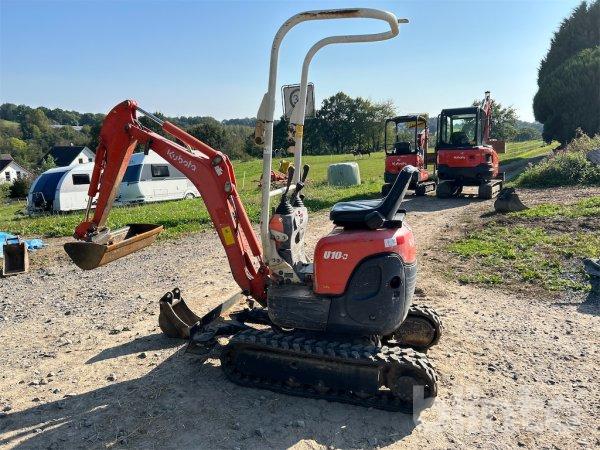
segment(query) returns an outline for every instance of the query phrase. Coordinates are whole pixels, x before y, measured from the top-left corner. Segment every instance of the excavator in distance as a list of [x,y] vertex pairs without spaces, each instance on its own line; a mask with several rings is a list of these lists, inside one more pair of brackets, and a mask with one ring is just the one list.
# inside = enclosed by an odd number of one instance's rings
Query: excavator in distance
[[[382,188],[382,196],[386,196],[399,173],[405,166],[411,165],[419,170],[418,176],[409,187],[418,196],[424,195],[428,192],[436,190],[436,183],[430,177],[428,170],[427,152],[429,139],[428,116],[424,114],[412,114],[386,119],[384,126],[384,141],[385,161],[384,184]],[[404,139],[400,141],[399,126],[404,126],[414,137],[410,140]],[[394,124],[394,144],[388,149],[388,124]]]
[[485,96],[480,106],[449,109],[443,109],[438,117],[437,141],[435,149],[438,180],[436,191],[437,198],[446,198],[459,196],[465,186],[476,186],[478,190],[478,197],[484,199],[491,199],[501,190],[504,180],[504,174],[499,171],[499,158],[496,149],[504,145],[504,141],[492,141],[490,138],[493,102],[489,91],[485,91]]
[[[112,232],[105,223],[132,152],[139,146],[155,151],[188,177],[200,192],[225,252],[234,278],[241,291],[202,317],[190,311],[177,287],[160,298],[159,326],[167,336],[188,339],[190,346],[205,354],[220,345],[218,337],[230,337],[220,352],[221,367],[229,380],[243,386],[266,389],[291,395],[329,400],[394,411],[415,412],[430,404],[437,394],[437,374],[424,351],[438,342],[441,334],[441,321],[431,307],[412,305],[417,271],[415,239],[406,222],[406,211],[399,209],[407,189],[419,171],[410,165],[401,170],[385,198],[337,203],[330,212],[333,230],[317,242],[312,261],[304,249],[309,215],[300,195],[310,169],[301,162],[309,62],[318,50],[329,44],[379,41],[393,38],[399,33],[398,20],[392,13],[363,8],[303,12],[292,17],[281,26],[271,46],[271,66],[268,89],[259,108],[255,140],[263,145],[263,180],[269,176],[272,163],[272,138],[278,52],[283,37],[294,26],[304,21],[351,18],[368,18],[384,21],[390,29],[372,34],[332,36],[316,42],[305,57],[301,79],[301,94],[290,119],[294,142],[294,169],[290,167],[286,186],[272,191],[269,183],[262,183],[261,240],[256,236],[238,192],[234,170],[227,156],[173,125],[141,109],[134,100],[127,100],[112,108],[103,122],[89,192],[89,204],[84,221],[75,230],[76,241],[65,243],[65,251],[80,268],[93,269],[151,244],[163,227],[138,223]],[[179,143],[154,132],[140,124],[137,113],[143,114]],[[279,195],[279,202],[271,214],[270,200]],[[233,308],[244,300],[247,305],[239,311]],[[96,208],[92,215],[91,204],[97,196]]]

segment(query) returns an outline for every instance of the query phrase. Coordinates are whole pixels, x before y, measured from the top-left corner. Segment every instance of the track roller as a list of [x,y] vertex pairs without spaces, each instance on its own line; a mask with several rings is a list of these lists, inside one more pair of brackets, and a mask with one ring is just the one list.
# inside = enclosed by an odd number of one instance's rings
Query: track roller
[[406,318],[399,328],[391,335],[384,338],[384,343],[391,345],[397,345],[403,347],[410,347],[419,351],[425,351],[438,343],[442,335],[443,327],[441,319],[433,308],[423,305],[411,305]]

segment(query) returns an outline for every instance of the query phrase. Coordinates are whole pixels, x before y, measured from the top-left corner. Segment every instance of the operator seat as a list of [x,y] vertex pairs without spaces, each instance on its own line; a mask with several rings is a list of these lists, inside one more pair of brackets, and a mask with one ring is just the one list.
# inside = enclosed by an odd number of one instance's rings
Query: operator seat
[[411,154],[412,152],[411,143],[409,142],[396,142],[394,146],[394,153],[397,155],[404,155]]
[[330,211],[330,218],[335,225],[343,227],[347,229],[369,229],[373,230],[381,228],[401,227],[405,214],[405,210],[400,210],[399,208],[408,188],[413,176],[418,176],[418,169],[407,164],[402,170],[397,177],[387,196],[379,200],[361,200],[336,203]]
[[466,133],[462,131],[460,131],[452,133],[451,138],[451,143],[454,145],[469,145],[469,141],[468,137]]

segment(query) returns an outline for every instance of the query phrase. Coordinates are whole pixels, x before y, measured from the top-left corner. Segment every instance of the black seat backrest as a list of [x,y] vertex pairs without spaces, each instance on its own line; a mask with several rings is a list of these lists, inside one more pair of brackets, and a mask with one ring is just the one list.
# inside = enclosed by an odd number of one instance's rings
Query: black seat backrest
[[418,175],[418,169],[411,165],[406,165],[398,175],[387,196],[382,201],[380,205],[376,209],[386,220],[391,221],[397,213],[413,177]]
[[451,141],[452,145],[468,145],[469,143],[468,137],[466,133],[462,131],[460,131],[452,133],[451,137]]
[[412,153],[411,144],[410,142],[396,142],[394,146],[394,150],[397,155],[401,155],[408,154]]
[[384,227],[388,227],[401,226],[405,211],[399,209],[413,177],[418,176],[419,170],[411,165],[406,165],[398,175],[387,196],[383,198],[381,202],[369,213],[365,216],[365,223],[369,229],[376,229]]

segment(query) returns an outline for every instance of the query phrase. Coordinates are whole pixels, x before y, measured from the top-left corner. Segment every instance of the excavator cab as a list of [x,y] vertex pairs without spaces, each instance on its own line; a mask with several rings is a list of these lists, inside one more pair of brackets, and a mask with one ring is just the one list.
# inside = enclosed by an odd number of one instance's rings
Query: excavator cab
[[[427,114],[415,114],[388,118],[384,123],[384,149],[386,156],[385,162],[384,183],[381,192],[383,196],[387,195],[394,181],[402,169],[408,165],[415,167],[419,170],[418,177],[411,183],[410,188],[417,195],[424,195],[428,192],[435,190],[435,182],[430,180],[430,175],[428,169],[427,152],[429,133]],[[393,139],[387,137],[392,133]],[[394,130],[390,134],[390,129]]]
[[438,118],[439,128],[436,145],[437,148],[464,148],[475,147],[483,145],[483,129],[484,119],[482,110],[477,106],[472,108],[467,108],[449,109],[443,110]]

